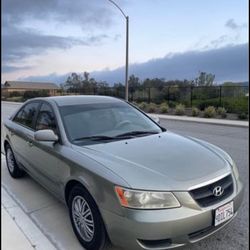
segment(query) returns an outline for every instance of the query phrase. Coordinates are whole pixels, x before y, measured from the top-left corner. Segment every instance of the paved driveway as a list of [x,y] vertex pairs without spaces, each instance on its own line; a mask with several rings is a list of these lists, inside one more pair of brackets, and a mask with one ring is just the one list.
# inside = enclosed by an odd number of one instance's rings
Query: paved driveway
[[[248,148],[248,129],[244,128],[225,126],[209,125],[186,122],[161,120],[161,125],[172,131],[180,134],[193,136],[205,140],[219,146],[231,154],[237,164],[244,183],[247,185],[243,204],[238,215],[233,222],[228,225],[225,229],[210,237],[202,241],[190,246],[181,248],[183,250],[192,249],[190,250],[210,249],[208,250],[220,249],[231,250],[248,249],[249,213],[248,214],[249,205],[248,190],[249,176],[248,161],[249,163]],[[57,249],[66,250],[78,250],[82,249],[75,237],[72,231],[68,215],[67,209],[42,187],[34,181],[28,176],[18,180],[11,179],[6,168],[4,160],[2,160],[2,186],[7,193],[14,198],[17,203],[21,206],[24,211],[44,233]],[[2,116],[5,117],[15,110],[17,106],[13,104],[2,104]]]

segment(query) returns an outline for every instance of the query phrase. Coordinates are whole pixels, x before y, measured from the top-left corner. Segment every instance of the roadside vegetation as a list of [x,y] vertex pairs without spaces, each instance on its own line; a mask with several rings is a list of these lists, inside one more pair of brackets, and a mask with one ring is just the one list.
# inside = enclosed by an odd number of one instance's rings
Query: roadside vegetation
[[[198,76],[192,80],[166,80],[157,78],[141,80],[133,74],[129,78],[129,100],[145,112],[162,114],[177,115],[184,115],[196,117],[200,117],[228,119],[248,119],[248,103],[249,99],[248,94],[249,90],[248,83],[240,83],[226,82],[220,85],[216,84],[214,74],[203,72],[199,72]],[[124,98],[125,94],[125,86],[121,83],[115,83],[112,87],[106,81],[96,81],[87,71],[82,74],[73,73],[67,77],[64,83],[60,84],[61,89],[56,95],[106,95],[120,98]],[[10,92],[8,96],[2,96],[2,100],[22,102],[28,99],[41,96],[49,96],[45,90],[40,91]]]

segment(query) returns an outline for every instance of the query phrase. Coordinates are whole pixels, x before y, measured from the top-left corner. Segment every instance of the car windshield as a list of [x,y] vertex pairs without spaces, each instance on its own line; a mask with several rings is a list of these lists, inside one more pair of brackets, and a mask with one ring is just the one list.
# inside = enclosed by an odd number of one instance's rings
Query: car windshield
[[90,144],[103,142],[107,143],[116,140],[120,140],[126,138],[133,138],[137,136],[144,136],[162,132],[161,128],[137,109],[124,102],[115,102],[111,103],[101,103],[77,105],[61,106],[60,111],[68,139],[75,144]]

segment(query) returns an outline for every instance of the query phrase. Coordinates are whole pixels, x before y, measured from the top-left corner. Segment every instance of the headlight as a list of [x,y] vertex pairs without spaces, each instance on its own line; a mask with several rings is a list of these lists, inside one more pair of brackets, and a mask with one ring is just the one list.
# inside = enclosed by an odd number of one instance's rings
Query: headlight
[[180,204],[176,197],[170,192],[160,192],[133,190],[120,187],[116,186],[115,189],[117,195],[119,199],[121,205],[124,207],[139,209],[158,209],[173,208],[180,207]]

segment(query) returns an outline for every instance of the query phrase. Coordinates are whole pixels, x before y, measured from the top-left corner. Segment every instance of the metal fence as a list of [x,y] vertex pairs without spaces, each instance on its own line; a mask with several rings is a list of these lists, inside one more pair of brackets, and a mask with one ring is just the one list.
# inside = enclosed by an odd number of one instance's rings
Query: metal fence
[[[129,91],[129,101],[140,103],[142,102],[159,104],[168,103],[169,107],[174,107],[178,104],[183,104],[187,107],[197,107],[202,110],[209,106],[220,107],[225,107],[228,112],[235,113],[242,113],[240,112],[248,113],[248,102],[249,86],[198,86],[179,86],[175,85],[175,86],[148,87],[142,86],[136,87],[130,86]],[[102,86],[98,87],[89,86],[77,89],[73,89],[66,91],[60,91],[55,95],[105,95],[117,97],[123,99],[125,96],[125,87],[121,85],[117,87]],[[41,92],[33,93],[36,91],[27,91],[27,93],[10,93],[9,100],[16,101],[24,100],[38,96],[43,96]]]
[[[208,106],[223,107],[227,108],[228,112],[248,112],[248,100],[249,86],[220,86],[166,86],[157,88],[155,87],[145,87],[141,86],[136,88],[129,88],[129,101],[139,103],[143,102],[160,104],[166,102],[170,107],[180,103],[185,105],[187,107],[192,107],[194,106],[199,108],[202,110]],[[71,92],[67,92],[61,93],[64,95],[74,94],[99,95],[105,95],[112,96],[120,98],[124,98],[125,94],[125,87],[121,86],[119,87],[112,87],[90,88],[82,88],[77,91]]]

